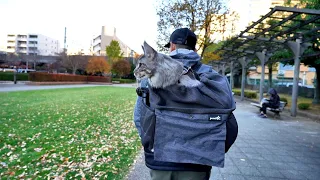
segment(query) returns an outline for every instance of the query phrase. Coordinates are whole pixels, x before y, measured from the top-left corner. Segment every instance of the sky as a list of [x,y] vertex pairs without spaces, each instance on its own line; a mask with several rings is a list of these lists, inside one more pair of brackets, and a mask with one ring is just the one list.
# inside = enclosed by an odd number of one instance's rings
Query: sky
[[156,4],[155,0],[0,0],[0,15],[1,19],[0,32],[0,47],[5,46],[7,33],[37,33],[59,40],[61,49],[63,46],[64,32],[65,26],[67,29],[67,42],[68,48],[78,48],[89,49],[93,37],[99,34],[103,25],[111,28],[116,26],[117,36],[132,49],[138,53],[142,53],[141,46],[145,40],[156,49],[157,27],[158,18],[156,14]]

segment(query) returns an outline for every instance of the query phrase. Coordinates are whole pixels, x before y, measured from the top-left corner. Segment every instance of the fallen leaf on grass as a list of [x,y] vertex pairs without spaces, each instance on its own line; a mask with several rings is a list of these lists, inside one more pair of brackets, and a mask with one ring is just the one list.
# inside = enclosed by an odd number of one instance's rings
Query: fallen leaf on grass
[[33,149],[37,152],[42,152],[40,151],[44,148],[35,148]]

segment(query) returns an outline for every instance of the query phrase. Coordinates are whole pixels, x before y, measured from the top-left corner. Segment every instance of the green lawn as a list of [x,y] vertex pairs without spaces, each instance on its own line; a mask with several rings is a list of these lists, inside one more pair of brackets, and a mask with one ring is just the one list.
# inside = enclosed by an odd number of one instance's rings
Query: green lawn
[[135,101],[135,89],[131,88],[107,87],[91,87],[89,88],[80,88],[0,93],[0,102],[1,106],[0,113],[0,177],[6,179],[17,179],[21,178],[26,179],[47,179],[59,176],[69,179],[80,179],[84,177],[87,179],[123,179],[128,172],[130,166],[141,147],[137,133],[132,120]]

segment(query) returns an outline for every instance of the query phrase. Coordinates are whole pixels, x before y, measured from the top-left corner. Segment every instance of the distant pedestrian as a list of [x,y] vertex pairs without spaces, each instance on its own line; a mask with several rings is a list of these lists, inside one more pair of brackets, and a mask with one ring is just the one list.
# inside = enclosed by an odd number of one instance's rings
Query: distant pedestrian
[[268,99],[264,99],[267,101],[263,103],[261,108],[260,109],[261,113],[260,111],[260,117],[265,118],[267,118],[266,111],[267,107],[274,108],[279,108],[280,104],[280,97],[278,95],[277,91],[275,89],[271,88],[270,88],[268,92],[268,93],[270,96],[270,98]]

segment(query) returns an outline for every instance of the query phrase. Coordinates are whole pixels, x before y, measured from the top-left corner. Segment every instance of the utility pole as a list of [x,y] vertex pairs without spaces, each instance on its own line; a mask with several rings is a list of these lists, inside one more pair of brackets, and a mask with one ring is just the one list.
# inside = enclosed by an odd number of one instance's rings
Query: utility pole
[[66,32],[67,30],[65,26],[64,42],[64,51],[65,55],[67,52],[67,48],[66,41],[67,37],[66,36]]

